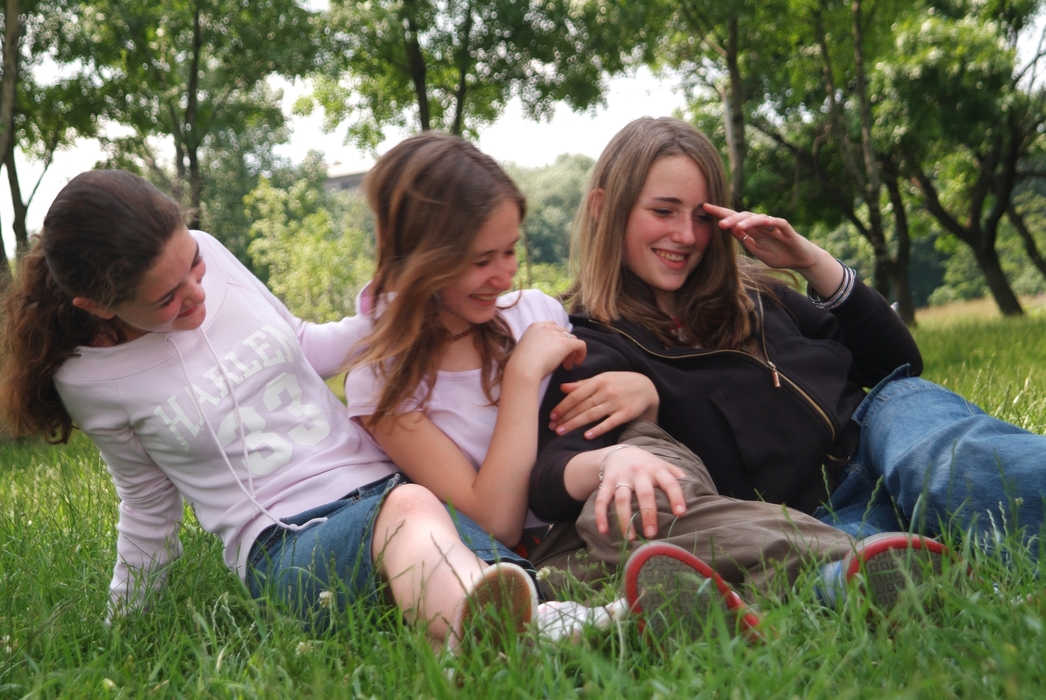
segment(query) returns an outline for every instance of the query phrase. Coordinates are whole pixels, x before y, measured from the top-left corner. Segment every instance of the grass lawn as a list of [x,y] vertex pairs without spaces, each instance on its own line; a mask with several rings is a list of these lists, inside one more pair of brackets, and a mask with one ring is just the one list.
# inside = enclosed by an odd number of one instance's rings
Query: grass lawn
[[[261,698],[307,697],[644,698],[706,697],[711,698],[1046,698],[1046,593],[1042,567],[1021,556],[1009,564],[965,550],[979,577],[968,581],[956,567],[935,583],[930,599],[907,600],[885,621],[854,596],[840,613],[815,604],[812,578],[802,579],[789,597],[756,600],[772,633],[765,643],[754,645],[725,633],[655,652],[629,623],[609,632],[591,632],[581,643],[553,645],[525,638],[505,651],[485,648],[459,659],[433,652],[422,635],[404,624],[396,610],[359,605],[335,613],[330,627],[312,628],[246,598],[236,578],[223,567],[218,540],[200,531],[189,513],[182,531],[186,555],[172,565],[166,590],[152,598],[151,609],[107,627],[104,621],[115,543],[116,499],[107,474],[91,443],[80,435],[67,447],[11,442],[0,443],[0,699],[29,697],[122,698],[210,697]],[[916,334],[926,360],[926,377],[955,389],[997,416],[1038,433],[1046,433],[1046,312],[1011,321],[965,308],[923,314]],[[577,592],[603,602],[616,595],[616,581],[603,589]]]

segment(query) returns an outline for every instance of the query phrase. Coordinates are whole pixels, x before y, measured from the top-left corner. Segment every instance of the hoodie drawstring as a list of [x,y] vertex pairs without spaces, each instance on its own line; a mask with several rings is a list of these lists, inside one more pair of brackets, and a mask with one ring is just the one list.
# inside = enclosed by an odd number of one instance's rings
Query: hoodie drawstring
[[301,525],[287,523],[270,512],[255,498],[253,478],[250,468],[243,423],[240,414],[240,409],[233,385],[229,378],[226,370],[220,361],[207,336],[200,327],[199,331],[212,355],[215,360],[232,398],[244,462],[247,473],[249,489],[243,482],[236,472],[213,427],[202,408],[196,395],[180,348],[170,335],[166,335],[166,342],[174,347],[189,388],[189,393],[195,407],[213,441],[218,448],[223,460],[239,488],[255,507],[276,524],[280,528],[295,532],[301,531],[313,524],[325,522],[327,517],[314,518]]

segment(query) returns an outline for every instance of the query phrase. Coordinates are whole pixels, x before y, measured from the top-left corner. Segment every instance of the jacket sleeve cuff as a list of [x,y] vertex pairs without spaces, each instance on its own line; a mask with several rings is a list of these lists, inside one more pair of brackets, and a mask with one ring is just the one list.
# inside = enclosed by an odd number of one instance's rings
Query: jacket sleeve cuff
[[564,475],[567,464],[576,453],[565,451],[540,458],[531,475],[529,495],[531,511],[540,519],[549,523],[554,523],[574,520],[579,516],[584,505],[584,501],[579,501],[573,498],[566,489]]

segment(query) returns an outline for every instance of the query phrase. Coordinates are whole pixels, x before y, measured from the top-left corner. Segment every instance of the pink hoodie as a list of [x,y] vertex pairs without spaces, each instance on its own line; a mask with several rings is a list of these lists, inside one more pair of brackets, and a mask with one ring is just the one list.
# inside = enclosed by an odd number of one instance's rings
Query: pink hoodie
[[345,370],[351,348],[369,330],[370,322],[359,316],[324,324],[305,323],[298,319],[211,235],[193,231],[208,267],[203,283],[206,293],[206,320],[197,330],[150,334],[116,347],[78,347],[79,356],[65,361],[54,379],[63,403],[77,426],[94,441],[106,462],[120,498],[116,565],[110,588],[114,605],[139,605],[146,590],[162,584],[161,567],[182,553],[177,534],[185,498],[203,529],[222,538],[225,563],[243,578],[247,554],[258,533],[280,519],[335,500],[359,487],[394,473],[397,469],[350,418],[322,379]]

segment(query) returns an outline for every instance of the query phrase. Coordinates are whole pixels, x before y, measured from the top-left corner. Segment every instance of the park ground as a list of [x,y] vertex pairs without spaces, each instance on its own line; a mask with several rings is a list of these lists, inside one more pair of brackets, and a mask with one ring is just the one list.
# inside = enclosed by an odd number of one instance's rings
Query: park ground
[[[503,698],[833,698],[1034,698],[1046,696],[1046,582],[1042,564],[1015,547],[1011,559],[983,554],[963,541],[951,541],[977,574],[971,578],[954,566],[919,596],[906,600],[886,619],[854,595],[842,611],[830,611],[815,603],[813,576],[802,578],[788,596],[751,600],[762,610],[769,635],[755,645],[725,632],[706,638],[654,648],[628,622],[608,632],[592,631],[578,643],[550,644],[525,635],[503,649],[480,646],[462,657],[438,653],[390,607],[357,605],[330,612],[330,624],[303,625],[277,608],[252,602],[222,564],[217,540],[200,530],[189,511],[183,531],[185,555],[171,566],[168,585],[146,611],[106,625],[107,586],[114,556],[116,498],[103,465],[90,442],[79,435],[67,446],[8,441],[0,445],[0,698],[76,698],[392,698],[498,697]],[[987,301],[936,308],[921,314],[916,334],[926,361],[925,376],[963,394],[995,415],[1039,434],[1046,433],[1046,300],[1029,298],[1026,317],[1002,320]],[[617,595],[618,580],[602,587],[574,590],[573,595],[604,603]]]

